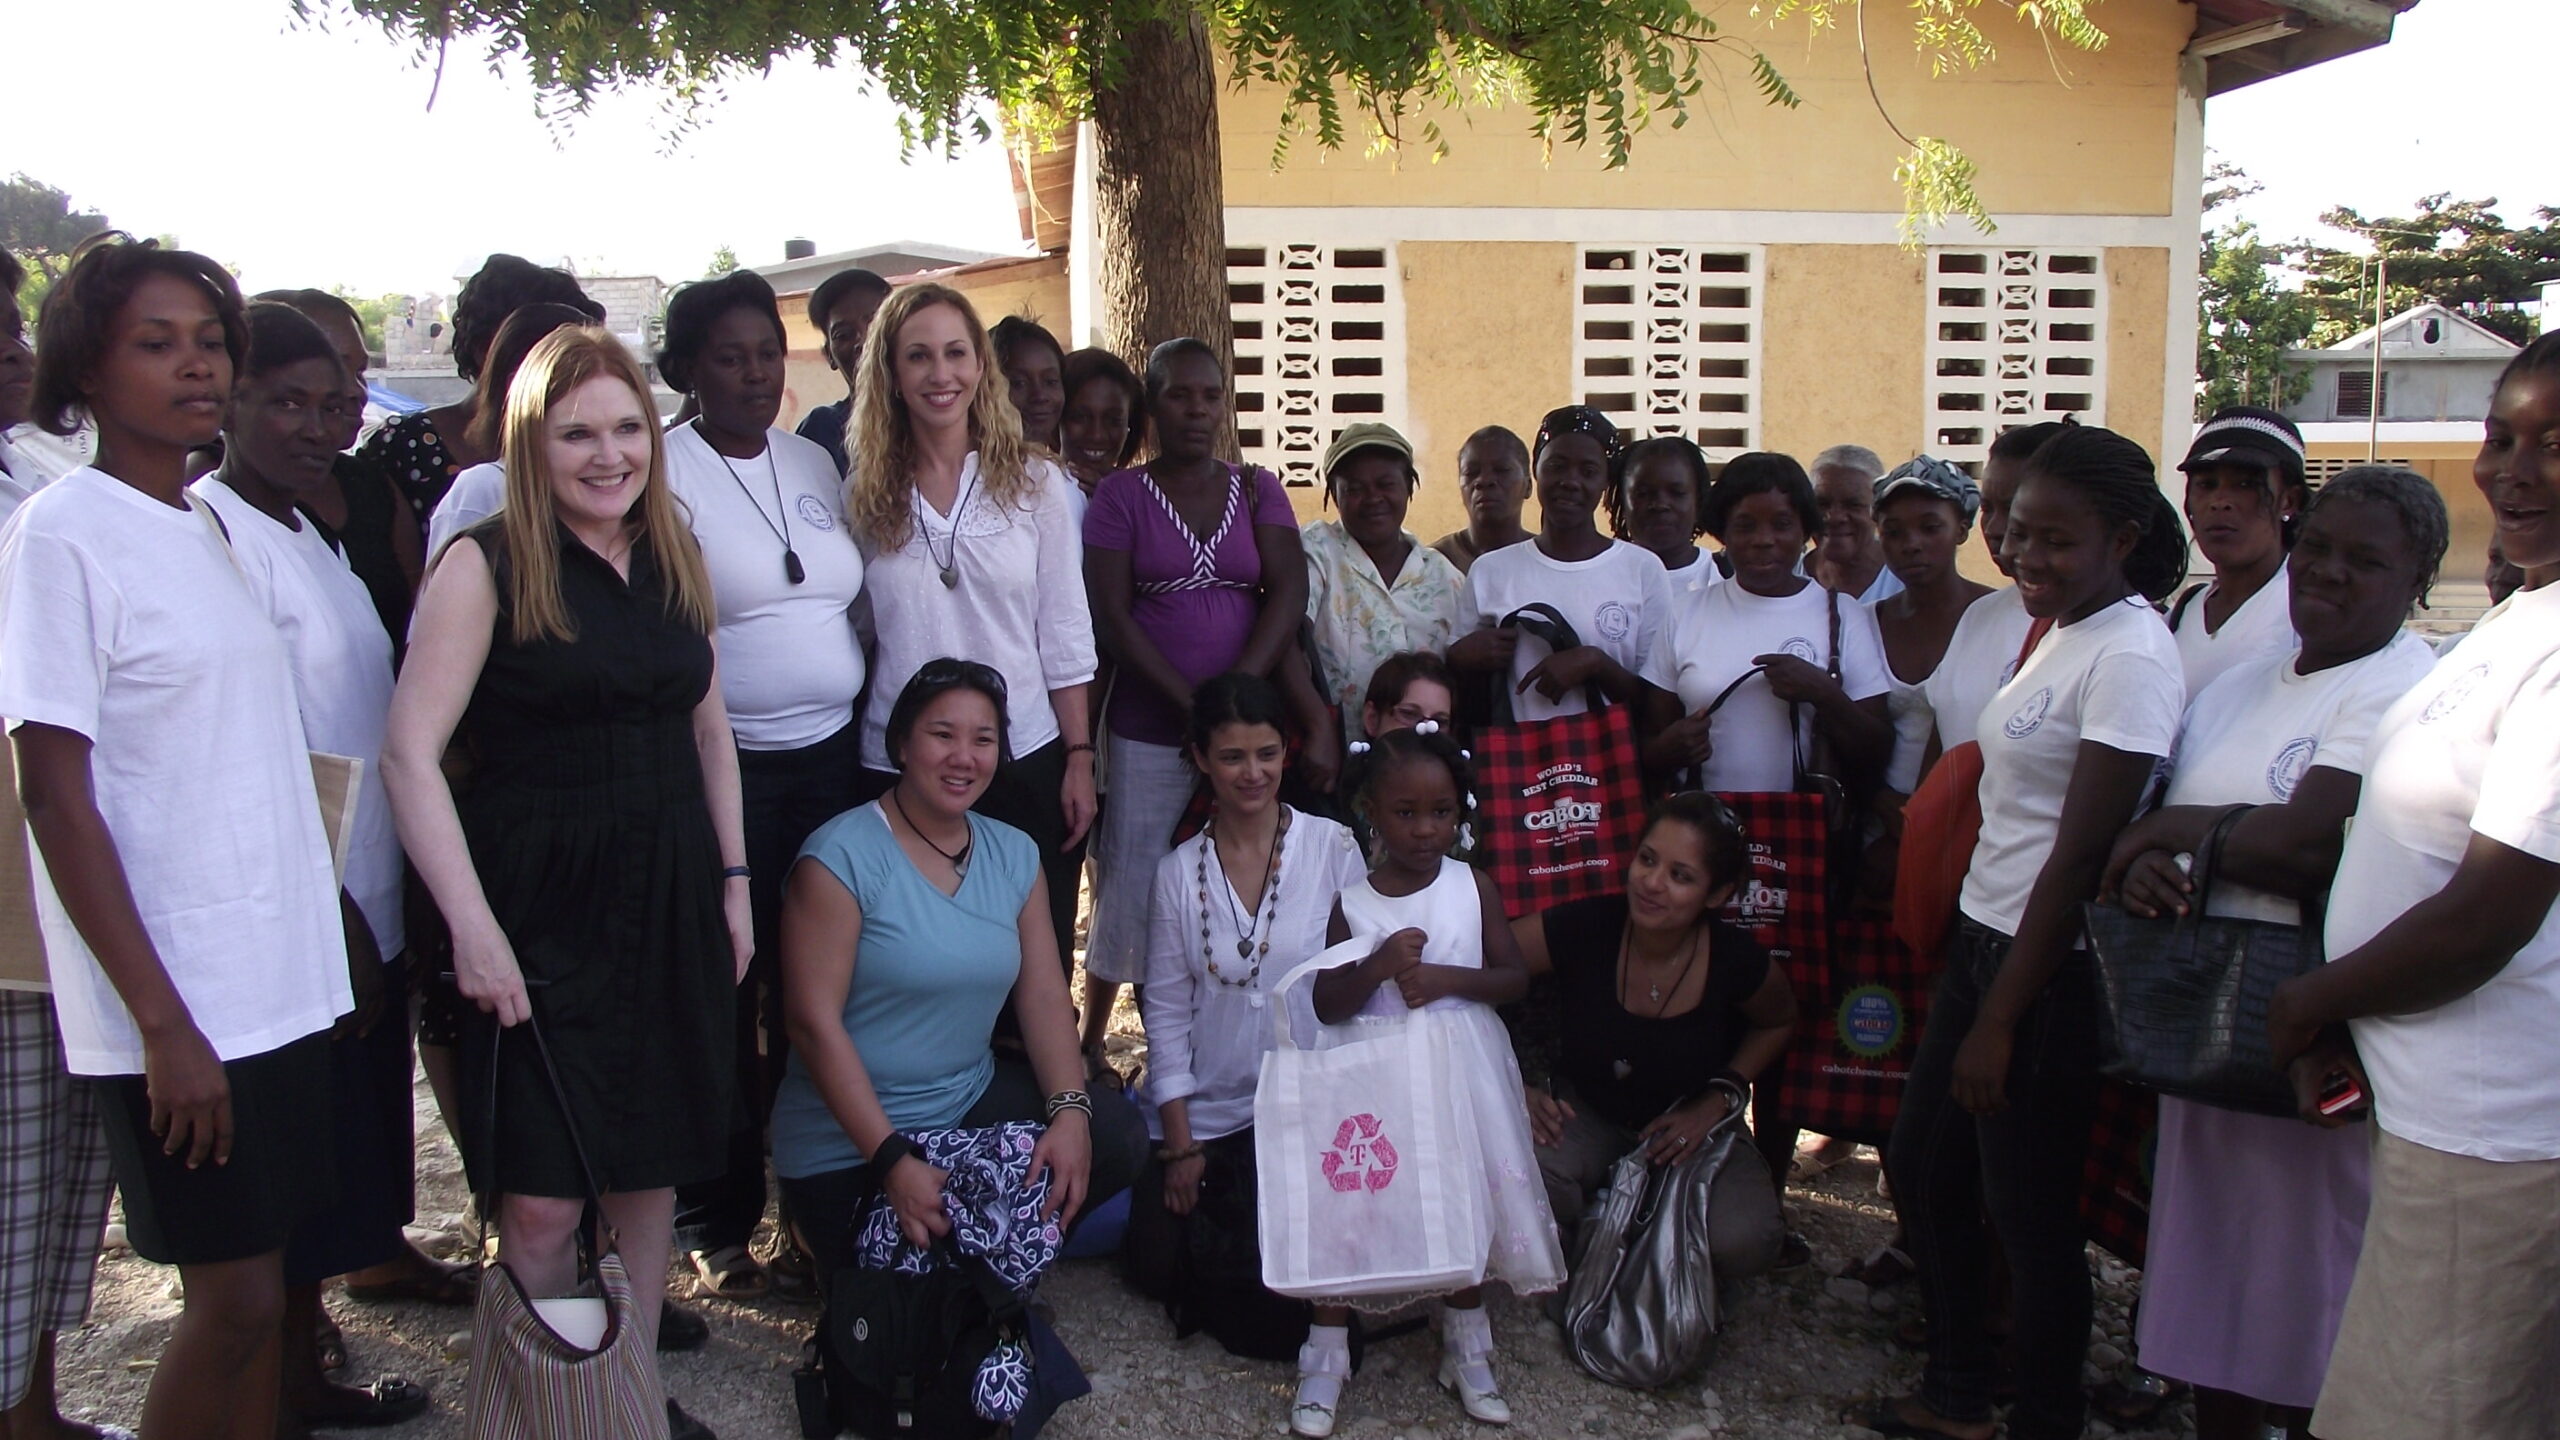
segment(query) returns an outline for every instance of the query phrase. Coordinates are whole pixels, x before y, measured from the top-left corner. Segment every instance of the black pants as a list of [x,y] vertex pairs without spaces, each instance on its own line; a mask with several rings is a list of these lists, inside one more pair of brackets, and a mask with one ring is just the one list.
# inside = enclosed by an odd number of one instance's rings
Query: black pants
[[[1061,794],[1068,758],[1062,738],[1003,765],[973,809],[981,815],[1020,829],[1031,838],[1041,857],[1052,924],[1062,965],[1072,976],[1078,888],[1085,847],[1084,837],[1071,849],[1064,844],[1067,829]],[[859,804],[879,797],[895,786],[897,772],[863,769],[859,782]]]
[[859,771],[859,725],[849,724],[834,735],[803,748],[785,751],[739,751],[743,831],[756,955],[735,994],[737,1108],[732,1117],[727,1168],[718,1178],[679,1188],[675,1222],[684,1248],[708,1251],[747,1245],[766,1208],[766,1133],[772,1102],[788,1054],[779,980],[779,917],[785,884],[800,847],[817,828],[854,804]]
[[2011,1270],[2020,1395],[2007,1424],[2014,1440],[2078,1440],[2087,1409],[2080,1383],[2093,1301],[2078,1202],[2097,1090],[2095,984],[2085,954],[2069,957],[2017,1023],[2003,1111],[1979,1117],[1962,1109],[1950,1095],[1953,1063],[2010,948],[2011,937],[1960,919],[1885,1154],[1888,1173],[1917,1266],[1930,1338],[1920,1397],[1934,1412],[1956,1421],[1990,1420],[1995,1349],[1985,1327],[1989,1249],[1994,1231]]
[[[803,1178],[783,1178],[780,1183],[786,1209],[816,1265],[822,1287],[851,1260],[849,1244],[855,1211],[876,1189],[866,1164]],[[1133,1105],[1116,1092],[1098,1089],[1093,1092],[1092,1152],[1087,1193],[1077,1216],[1078,1224],[1101,1204],[1130,1185],[1151,1146],[1144,1122]],[[1027,1061],[998,1052],[989,1087],[957,1123],[964,1128],[1043,1118],[1046,1097]]]

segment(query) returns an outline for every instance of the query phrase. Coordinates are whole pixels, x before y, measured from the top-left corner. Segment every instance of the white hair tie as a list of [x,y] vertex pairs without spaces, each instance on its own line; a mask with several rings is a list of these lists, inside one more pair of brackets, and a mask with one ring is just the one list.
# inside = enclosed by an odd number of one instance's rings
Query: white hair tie
[[1438,734],[1441,728],[1437,721],[1426,718],[1415,723],[1412,728],[1417,735],[1426,736]]
[[1346,754],[1355,756],[1367,753],[1371,748],[1371,744],[1367,739],[1349,741],[1346,747]]

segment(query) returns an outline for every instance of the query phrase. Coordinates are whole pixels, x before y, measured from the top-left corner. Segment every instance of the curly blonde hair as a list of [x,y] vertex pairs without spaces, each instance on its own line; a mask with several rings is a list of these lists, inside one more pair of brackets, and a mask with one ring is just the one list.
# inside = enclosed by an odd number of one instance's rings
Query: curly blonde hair
[[978,456],[978,488],[1000,509],[1017,509],[1033,498],[1038,488],[1031,467],[1032,455],[1002,375],[996,370],[987,333],[965,295],[947,286],[925,282],[895,289],[876,314],[857,367],[848,447],[852,460],[845,505],[855,534],[872,554],[903,548],[917,532],[912,504],[915,451],[907,407],[899,389],[896,358],[901,330],[918,314],[937,305],[949,306],[961,316],[982,366],[977,388],[968,405],[969,436]]
[[[639,364],[607,329],[581,325],[557,328],[534,345],[508,388],[502,435],[505,500],[500,519],[510,562],[508,580],[513,636],[518,644],[575,640],[575,626],[560,589],[556,510],[544,445],[550,410],[591,379],[611,378],[628,386],[648,414],[649,385]],[[703,635],[711,632],[717,616],[704,560],[667,482],[663,437],[653,417],[647,429],[650,449],[645,486],[625,524],[635,523],[650,545],[664,583],[666,612]]]

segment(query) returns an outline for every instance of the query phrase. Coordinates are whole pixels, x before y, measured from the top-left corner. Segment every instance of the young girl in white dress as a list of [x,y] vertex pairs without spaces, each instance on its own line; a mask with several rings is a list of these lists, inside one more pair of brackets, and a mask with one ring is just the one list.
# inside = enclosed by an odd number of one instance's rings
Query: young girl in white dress
[[[1342,893],[1329,924],[1328,943],[1374,941],[1369,958],[1319,974],[1312,994],[1318,1020],[1336,1025],[1359,1013],[1428,1008],[1449,1020],[1455,1071],[1450,1077],[1462,1121],[1476,1130],[1492,1224],[1492,1243],[1473,1284],[1444,1296],[1442,1360],[1437,1377],[1475,1421],[1504,1425],[1511,1416],[1492,1373],[1493,1336],[1482,1303],[1482,1279],[1498,1279],[1525,1296],[1562,1286],[1566,1268],[1537,1165],[1516,1058],[1494,1007],[1521,997],[1527,986],[1526,970],[1489,881],[1450,854],[1471,803],[1468,760],[1436,722],[1380,736],[1366,754],[1357,796],[1375,836],[1370,876]],[[1346,1310],[1320,1306],[1301,1363],[1291,1430],[1305,1436],[1329,1435],[1348,1363]]]

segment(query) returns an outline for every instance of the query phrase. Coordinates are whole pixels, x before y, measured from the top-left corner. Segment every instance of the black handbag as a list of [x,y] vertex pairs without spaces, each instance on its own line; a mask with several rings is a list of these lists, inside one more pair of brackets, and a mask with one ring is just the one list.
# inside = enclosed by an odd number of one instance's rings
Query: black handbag
[[[984,1440],[1004,1427],[977,1414],[972,1393],[979,1368],[1000,1342],[1023,1337],[1026,1320],[1025,1303],[983,1259],[962,1253],[947,1235],[935,1245],[945,1262],[915,1274],[848,1263],[833,1273],[813,1342],[814,1356],[794,1377],[802,1435],[818,1440],[849,1430],[864,1440]],[[889,1203],[877,1193],[854,1207],[854,1231],[871,1205]]]
[[2290,1079],[2274,1064],[2267,1025],[2272,994],[2282,984],[2324,962],[2319,928],[2206,915],[2223,843],[2248,806],[2241,806],[2218,818],[2192,856],[2195,888],[2186,916],[2143,920],[2116,906],[2091,903],[2084,908],[2088,939],[2097,974],[2102,1074],[2169,1095],[2234,1111],[2284,1117],[2298,1114]]
[[1229,1354],[1264,1360],[1293,1360],[1306,1339],[1314,1309],[1308,1302],[1272,1292],[1263,1285],[1258,1234],[1256,1158],[1249,1131],[1206,1143],[1197,1204],[1178,1226],[1182,1263],[1168,1310],[1180,1339],[1205,1329]]

